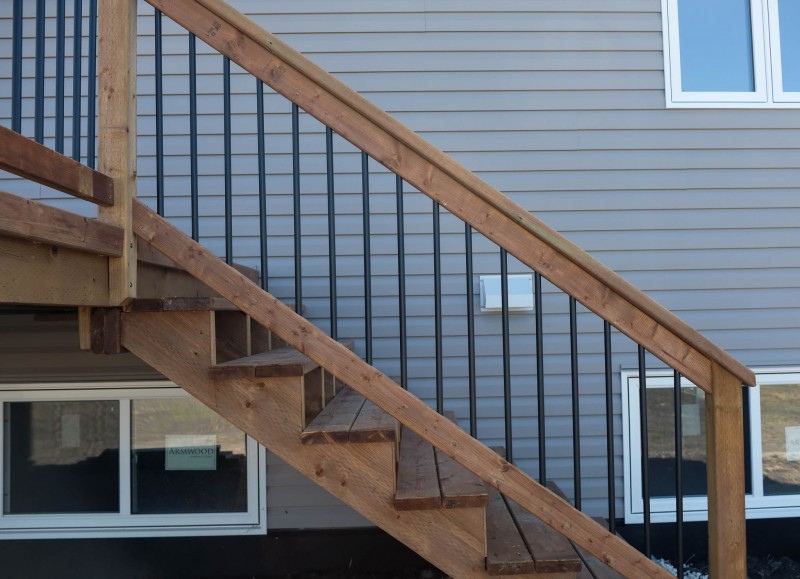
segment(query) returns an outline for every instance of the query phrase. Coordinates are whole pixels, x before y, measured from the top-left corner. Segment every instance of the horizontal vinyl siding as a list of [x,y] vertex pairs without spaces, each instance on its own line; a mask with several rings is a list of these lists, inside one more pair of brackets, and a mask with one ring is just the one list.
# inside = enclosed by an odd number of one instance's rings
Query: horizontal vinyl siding
[[[660,4],[659,0],[443,0],[241,1],[236,6],[521,204],[750,365],[793,365],[800,361],[800,110],[665,110]],[[434,397],[431,201],[409,189],[405,196],[410,388],[429,402]],[[267,90],[266,108],[270,290],[285,300],[293,297],[290,109],[285,100]],[[324,136],[317,121],[301,114],[304,302],[308,316],[327,329],[328,298]],[[363,354],[360,159],[354,148],[336,138],[339,335],[356,337],[356,350]],[[572,456],[567,299],[545,282],[544,309],[548,474],[572,495]],[[375,364],[397,377],[397,300],[394,179],[373,163],[371,187]],[[213,251],[224,252],[221,58],[198,41],[198,80],[201,236]],[[176,224],[189,228],[187,37],[165,20],[164,50],[166,213]],[[605,515],[605,419],[601,322],[580,309],[581,437],[584,507],[593,514]],[[257,266],[259,248],[254,79],[232,66],[235,260]],[[444,212],[442,220],[445,407],[468,417],[463,224]],[[312,527],[363,524],[362,520],[274,459],[269,459],[270,528]],[[533,316],[523,313],[511,315],[514,455],[520,465],[536,476],[537,450]],[[502,358],[499,315],[477,314],[478,436],[489,444],[503,443]],[[139,195],[152,201],[155,188],[154,70],[151,9],[143,5],[140,23],[139,135]],[[618,497],[622,490],[621,425],[618,370],[635,364],[634,345],[615,333],[615,440]],[[0,39],[0,118],[10,116],[10,43]],[[499,272],[496,248],[475,234],[475,275]],[[4,179],[0,188],[53,199],[45,189]],[[10,36],[10,2],[0,2],[0,38]],[[58,197],[60,205],[82,212],[79,202]],[[32,64],[33,44],[27,43],[26,54]],[[26,115],[33,113],[32,99],[26,99]],[[525,271],[512,259],[510,271]]]

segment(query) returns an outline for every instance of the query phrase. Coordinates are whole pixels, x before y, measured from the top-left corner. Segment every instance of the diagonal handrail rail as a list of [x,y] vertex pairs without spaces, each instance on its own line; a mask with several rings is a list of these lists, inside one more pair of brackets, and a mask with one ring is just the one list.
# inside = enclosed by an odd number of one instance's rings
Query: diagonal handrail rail
[[221,0],[146,0],[152,5],[387,167],[532,268],[708,393],[712,392],[713,368],[720,365],[747,386],[756,384],[753,372],[647,295],[398,121]]

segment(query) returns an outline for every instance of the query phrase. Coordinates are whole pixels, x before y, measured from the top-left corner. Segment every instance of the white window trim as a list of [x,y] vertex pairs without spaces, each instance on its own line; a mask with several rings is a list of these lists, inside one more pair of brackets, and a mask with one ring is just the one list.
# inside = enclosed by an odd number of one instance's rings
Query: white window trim
[[[799,517],[800,513],[800,495],[763,496],[760,397],[761,385],[800,384],[800,367],[755,368],[757,387],[749,388],[751,447],[750,461],[752,477],[751,492],[745,496],[746,516],[750,519]],[[623,450],[624,498],[624,514],[626,523],[639,524],[643,522],[643,510],[641,466],[641,451],[639,401],[639,370],[627,370],[622,372]],[[675,498],[650,498],[651,523],[675,522]],[[707,497],[683,496],[684,521],[707,521]],[[647,388],[673,387],[673,372],[669,370],[647,370]],[[682,378],[682,387],[695,386],[690,381]]]
[[[130,513],[131,472],[130,457],[130,402],[137,399],[170,398],[190,398],[189,394],[170,381],[136,381],[130,382],[52,383],[26,384],[0,384],[0,424],[3,424],[4,403],[16,401],[101,400],[120,400],[120,512],[107,514],[9,515],[0,510],[0,539],[145,537],[266,534],[266,453],[264,448],[248,436],[246,440],[248,461],[247,481],[248,495],[247,499],[248,511],[241,513],[219,513],[136,515]],[[0,454],[4,448],[4,428],[0,428]],[[4,461],[0,459],[0,487],[4,479]]]
[[800,101],[800,92],[783,92],[782,83],[780,40],[777,0],[750,0],[755,92],[691,92],[681,90],[681,77],[678,11],[678,0],[662,0],[662,16],[665,92],[667,108],[797,108]]

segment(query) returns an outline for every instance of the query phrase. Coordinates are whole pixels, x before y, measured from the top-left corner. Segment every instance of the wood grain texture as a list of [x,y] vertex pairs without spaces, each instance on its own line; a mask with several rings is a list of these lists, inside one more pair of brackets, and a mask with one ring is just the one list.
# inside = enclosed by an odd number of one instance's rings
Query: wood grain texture
[[156,265],[145,262],[139,262],[137,267],[138,299],[145,298],[155,298],[160,299],[164,296],[185,296],[212,297],[217,294],[207,286],[186,272],[178,269]]
[[217,297],[167,297],[163,298],[139,298],[131,300],[125,307],[126,311],[148,312],[167,311],[223,311],[236,310],[237,308],[227,300]]
[[755,384],[754,374],[723,350],[708,340],[659,304],[445,154],[221,0],[147,0],[153,5],[354,144],[489,238],[600,316],[707,391],[711,383],[711,361],[721,364],[748,384]]
[[318,364],[290,346],[278,349],[243,357],[215,365],[209,368],[209,375],[215,379],[239,377],[285,377],[302,376],[317,368]]
[[534,562],[516,525],[500,493],[493,489],[489,489],[489,503],[486,511],[487,543],[487,553],[486,566],[490,575],[516,575],[535,572]]
[[345,388],[324,408],[304,430],[301,434],[301,441],[305,444],[341,444],[350,442],[350,431],[363,406],[365,401],[364,397],[349,388]]
[[746,577],[745,471],[743,462],[744,450],[742,386],[741,380],[720,366],[714,365],[714,393],[706,397],[708,510],[709,514],[709,563],[715,577],[742,579]]
[[0,303],[31,304],[77,306],[109,306],[108,279],[108,257],[11,238],[0,238]]
[[485,507],[488,502],[488,495],[485,484],[476,476],[437,448],[435,451],[443,508],[460,508]]
[[564,572],[579,572],[581,568],[581,561],[572,544],[564,537],[554,531],[535,517],[520,507],[512,500],[507,501],[509,511],[514,519],[533,559],[536,571],[541,573]]
[[442,502],[434,450],[431,444],[410,429],[401,428],[401,432],[397,470],[397,486],[394,501],[395,508],[399,510],[410,510],[441,509]]
[[396,419],[385,412],[370,401],[366,400],[350,431],[349,442],[354,443],[385,442],[396,442],[398,439],[398,432],[399,428]]
[[141,203],[134,202],[135,232],[242,310],[298,350],[346,383],[402,423],[550,526],[622,573],[634,577],[669,577],[668,573],[625,542],[603,529],[594,521],[540,485],[520,469],[509,463],[447,419],[437,413],[412,394],[402,389],[387,376],[368,364],[343,345],[334,340],[268,293],[222,262],[210,252],[192,240]]
[[137,296],[137,246],[132,230],[132,203],[136,195],[137,151],[136,65],[137,61],[137,0],[107,0],[100,3],[98,9],[98,36],[97,40],[98,68],[97,104],[98,110],[98,170],[113,180],[115,196],[113,207],[100,207],[98,214],[100,220],[121,228],[124,232],[122,256],[109,260],[109,293],[113,304],[120,305]]
[[13,237],[108,256],[118,257],[122,255],[123,233],[122,229],[38,202],[21,198],[0,190],[0,235]]
[[225,310],[221,311],[213,310],[215,342],[215,363],[221,363],[239,359],[250,354],[250,344],[249,319],[247,315],[241,312]]
[[0,125],[0,169],[74,196],[100,205],[111,206],[114,202],[114,185],[112,179],[80,163],[7,128]]
[[303,445],[300,439],[301,428],[297,420],[301,405],[301,391],[295,386],[296,379],[234,379],[219,383],[208,379],[207,368],[211,358],[211,333],[208,326],[208,314],[203,312],[169,313],[122,313],[122,338],[124,346],[218,413],[249,434],[290,465],[414,550],[431,563],[453,577],[468,579],[485,577],[482,512],[475,514],[480,509],[398,512],[392,506],[394,491],[394,445],[389,443],[334,445]]

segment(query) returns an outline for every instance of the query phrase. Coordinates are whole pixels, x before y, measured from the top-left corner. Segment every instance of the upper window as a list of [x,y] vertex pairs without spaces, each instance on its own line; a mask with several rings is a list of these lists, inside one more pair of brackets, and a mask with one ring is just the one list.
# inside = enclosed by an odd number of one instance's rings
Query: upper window
[[800,3],[795,0],[662,0],[665,66],[666,100],[668,107],[796,107],[800,101],[800,35],[791,33],[800,27]]

